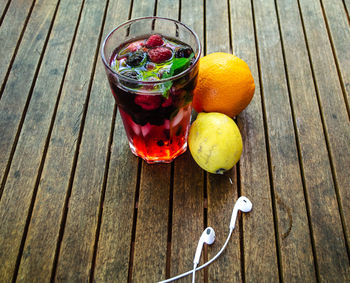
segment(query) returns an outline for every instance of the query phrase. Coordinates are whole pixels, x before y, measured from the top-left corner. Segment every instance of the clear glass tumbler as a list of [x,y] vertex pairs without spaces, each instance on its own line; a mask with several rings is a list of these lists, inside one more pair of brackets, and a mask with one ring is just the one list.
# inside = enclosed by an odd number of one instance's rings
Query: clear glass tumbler
[[[193,90],[196,83],[198,71],[198,63],[201,53],[201,46],[197,35],[187,26],[175,20],[158,17],[145,17],[128,21],[118,26],[107,35],[102,45],[101,53],[110,86],[118,107],[124,126],[131,150],[135,155],[140,157],[149,163],[163,162],[168,163],[187,150],[187,140],[191,117]],[[194,55],[189,66],[177,74],[151,81],[145,81],[125,76],[113,69],[113,60],[118,49],[134,42],[141,42],[153,34],[158,34],[165,38],[191,47]]]

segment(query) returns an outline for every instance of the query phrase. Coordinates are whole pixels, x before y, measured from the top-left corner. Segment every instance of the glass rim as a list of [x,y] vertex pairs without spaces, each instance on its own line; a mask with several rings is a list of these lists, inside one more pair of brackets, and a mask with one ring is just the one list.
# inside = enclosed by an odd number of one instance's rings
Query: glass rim
[[[104,64],[108,69],[110,71],[119,78],[125,81],[132,83],[150,84],[153,85],[175,80],[182,77],[191,71],[197,64],[201,55],[201,43],[198,36],[191,28],[177,20],[169,18],[164,17],[152,16],[142,17],[132,19],[122,23],[111,30],[107,35],[103,41],[101,47],[101,57]],[[198,53],[195,57],[194,62],[187,69],[180,73],[174,76],[156,81],[144,81],[130,78],[119,73],[112,69],[110,65],[105,58],[104,49],[107,41],[117,29],[119,29],[133,22],[144,20],[150,20],[155,19],[166,20],[171,21],[182,26],[189,31],[194,37],[198,46]]]

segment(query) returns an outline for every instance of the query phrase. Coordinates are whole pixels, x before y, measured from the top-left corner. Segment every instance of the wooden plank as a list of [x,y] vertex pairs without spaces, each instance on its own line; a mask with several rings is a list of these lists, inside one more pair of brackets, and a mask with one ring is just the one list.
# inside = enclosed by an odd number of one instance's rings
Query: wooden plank
[[[170,189],[171,164],[166,164],[148,165],[142,160],[142,166],[140,186],[140,191],[137,216],[134,253],[131,280],[135,282],[155,281],[165,277],[166,271],[166,259],[167,245],[169,201]],[[141,1],[134,1],[132,16],[136,17],[153,15],[154,7],[150,1],[139,0]]]
[[108,175],[105,197],[103,204],[103,211],[101,228],[96,259],[94,281],[99,282],[127,282],[128,278],[130,255],[130,247],[132,240],[133,214],[134,213],[135,193],[137,182],[137,177],[138,159],[131,153],[122,122],[119,116],[116,125],[111,152],[111,157]]
[[[253,210],[250,215],[245,215],[243,219],[243,229],[241,233],[243,237],[244,258],[240,260],[244,261],[244,277],[247,282],[256,282],[262,280],[270,282],[274,282],[278,281],[278,269],[276,243],[273,212],[270,185],[266,147],[266,139],[264,129],[264,118],[261,100],[261,94],[256,52],[253,17],[251,3],[250,1],[244,1],[236,0],[230,2],[231,22],[231,26],[234,54],[244,60],[250,68],[255,82],[255,93],[253,99],[250,104],[237,118],[237,123],[241,131],[243,142],[243,152],[239,162],[240,174],[240,186],[241,194],[246,196],[253,202]],[[247,216],[248,221],[244,221]]]
[[341,0],[335,1],[324,0],[320,2],[323,4],[324,12],[326,17],[331,39],[332,47],[334,50],[336,62],[340,72],[340,77],[345,93],[345,99],[347,104],[347,108],[348,114],[350,111],[349,107],[350,99],[350,34],[349,21],[343,4]]
[[[126,281],[129,261],[129,244],[131,240],[131,232],[136,176],[126,173],[137,171],[137,161],[131,163],[132,154],[125,154],[129,151],[126,139],[121,142],[119,136],[124,130],[120,122],[117,126],[115,141],[112,148],[112,155],[108,185],[104,184],[107,158],[109,147],[109,139],[113,117],[114,100],[108,85],[102,61],[99,57],[93,81],[77,165],[69,203],[69,208],[56,271],[56,281],[72,282],[81,281],[89,281],[90,273],[95,266],[91,266],[93,260],[95,240],[99,220],[99,211],[103,208],[105,221],[102,226],[99,250],[105,252],[99,253],[98,262],[96,266],[96,281],[109,281],[113,278],[120,282]],[[116,25],[127,19],[130,3],[126,1],[109,1],[104,31],[104,36]],[[104,262],[111,260],[120,261],[103,275],[101,269],[107,267],[100,262],[102,256]],[[106,201],[102,204],[103,194],[104,186],[106,186]],[[108,274],[115,269],[113,277],[103,277]],[[124,277],[119,276],[122,266],[124,266]],[[120,12],[118,19],[114,19],[116,10]],[[106,242],[106,232],[110,241]],[[106,229],[106,225],[110,225],[110,229]]]
[[[26,18],[30,12],[31,8],[33,4],[33,1],[19,0],[13,0],[11,2],[4,19],[1,25],[0,34],[1,49],[0,50],[0,88],[2,90],[7,71],[9,67],[17,45],[19,39],[22,31],[25,27]],[[0,97],[1,99],[1,92]]]
[[[328,148],[329,155],[333,166],[333,171],[336,190],[339,196],[336,202],[328,194],[326,199],[332,203],[328,209],[337,211],[339,203],[343,216],[343,223],[349,247],[350,223],[350,193],[348,189],[350,185],[350,176],[345,168],[350,168],[350,159],[343,152],[350,152],[350,136],[348,114],[344,103],[344,99],[329,40],[320,4],[318,1],[300,1],[300,7],[305,29],[307,42],[315,80],[318,92],[318,101],[321,110]],[[326,238],[320,234],[320,242],[316,243],[317,247],[317,255],[321,280],[330,280],[336,276],[340,278],[349,276],[349,271],[348,267],[349,263],[344,240],[342,232],[337,230],[331,232],[336,233],[337,237],[333,236],[329,240],[330,234]],[[311,212],[311,217],[318,220],[318,214],[316,210]],[[340,222],[338,217],[332,220],[336,223]],[[330,268],[331,261],[333,263]]]
[[231,50],[229,38],[230,34],[229,30],[228,11],[228,7],[226,2],[222,1],[218,2],[208,1],[206,3],[206,13],[205,17],[206,25],[206,55],[215,52],[227,52],[229,53],[233,50]]
[[5,16],[7,10],[11,0],[1,0],[0,3],[0,25],[1,27],[2,20]]
[[349,18],[350,4],[350,0],[344,0],[343,3],[344,3],[344,7],[346,10],[348,18]]
[[154,282],[165,277],[166,269],[167,236],[168,232],[168,210],[170,187],[170,164],[159,164],[149,165],[142,161],[142,172],[140,184],[140,194],[139,198],[135,242],[135,246],[133,264],[132,282]]
[[17,132],[30,92],[30,87],[32,84],[39,65],[39,61],[42,56],[44,44],[47,37],[57,3],[51,0],[37,1],[33,9],[32,16],[29,20],[26,30],[23,36],[22,43],[19,48],[0,101],[0,130],[1,134],[0,145],[0,174],[2,181],[10,157],[12,148]]
[[[47,274],[51,274],[55,257],[57,243],[60,237],[61,220],[64,216],[67,196],[70,184],[72,167],[74,171],[75,150],[79,136],[79,129],[81,125],[91,74],[93,68],[95,54],[98,47],[100,30],[105,7],[99,0],[85,0],[77,33],[60,99],[50,140],[47,154],[38,189],[22,257],[18,274],[18,281],[38,280],[42,282],[49,281]],[[80,56],[87,53],[91,56]],[[47,215],[50,215],[50,221],[48,221]],[[38,241],[39,237],[44,241]]]
[[293,116],[286,80],[284,63],[280,41],[278,22],[274,1],[255,1],[254,6],[259,51],[260,67],[266,114],[271,164],[274,204],[276,210],[278,234],[278,247],[280,255],[280,277],[287,281],[294,280],[298,278],[308,278],[308,280],[315,280],[314,275],[310,233],[308,226],[308,219],[297,148],[293,122]]
[[[203,199],[204,177],[203,170],[197,166],[191,156],[189,150],[175,161],[174,166],[173,205],[172,214],[171,246],[170,263],[170,277],[187,271],[193,268],[193,258],[197,246],[197,242],[203,230],[204,218],[204,197]],[[180,15],[181,21],[196,31],[201,40],[203,40],[203,28],[204,24],[203,17],[203,1],[181,1],[182,8]],[[202,263],[204,256],[202,256]],[[187,7],[193,7],[190,9]]]
[[154,15],[156,2],[154,1],[136,0],[134,0],[133,4],[132,17],[133,18],[137,18],[141,17],[152,16]]
[[[207,174],[208,220],[208,225],[214,228],[216,235],[215,246],[208,248],[208,259],[212,258],[222,247],[228,234],[230,219],[234,203],[237,198],[237,179],[235,174],[236,166],[231,171],[224,175]],[[211,1],[206,1],[206,13],[205,17],[206,25],[206,53],[209,54],[215,52],[224,52],[231,53],[229,23],[229,10],[226,1],[217,2]],[[231,238],[230,243],[225,251],[216,262],[208,268],[208,281],[224,282],[237,281],[241,281],[241,265],[236,263],[241,261],[240,252],[239,229],[237,229]],[[233,181],[233,185],[229,180],[229,176]]]
[[203,1],[199,0],[182,0],[181,3],[181,15],[180,20],[187,25],[192,29],[195,31],[199,38],[202,46],[202,55],[204,55],[204,17],[203,19],[204,11],[204,5]]
[[[203,225],[204,216],[203,181],[203,171],[196,164],[188,151],[176,160],[174,166],[174,175],[172,221],[171,247],[170,270],[170,277],[174,276],[187,271],[193,268],[193,260],[199,238],[204,230]],[[201,262],[205,259],[202,255]],[[197,273],[199,279],[202,276]]]
[[61,1],[56,19],[42,64],[28,109],[26,119],[23,124],[22,133],[19,138],[16,151],[14,154],[7,181],[5,185],[0,203],[0,243],[1,248],[0,261],[0,272],[4,281],[11,281],[13,274],[23,234],[25,231],[27,215],[29,214],[33,195],[35,197],[36,176],[40,168],[41,159],[45,150],[45,142],[60,85],[66,65],[70,47],[79,13],[80,2]]
[[[304,175],[307,198],[310,211],[312,227],[316,249],[316,256],[320,253],[319,248],[326,249],[332,249],[340,244],[334,240],[328,240],[325,244],[322,239],[326,239],[329,234],[337,233],[341,239],[342,235],[341,224],[337,208],[337,202],[332,179],[332,174],[329,161],[327,147],[324,135],[314,83],[311,69],[309,64],[305,64],[308,60],[307,46],[304,39],[302,25],[298,8],[298,4],[294,1],[285,1],[277,5],[280,16],[281,27],[287,70],[296,122],[296,126],[300,148],[302,166]],[[336,255],[327,252],[329,259],[326,264],[330,267],[335,260]],[[310,255],[309,263],[304,262],[304,269],[297,268],[297,270],[303,270],[310,264],[310,276],[314,272],[311,267],[313,261]],[[316,260],[323,265],[325,260],[317,256]],[[309,278],[304,274],[300,273],[297,278]],[[333,206],[336,209],[328,209]],[[327,219],[332,219],[332,221],[327,221]]]

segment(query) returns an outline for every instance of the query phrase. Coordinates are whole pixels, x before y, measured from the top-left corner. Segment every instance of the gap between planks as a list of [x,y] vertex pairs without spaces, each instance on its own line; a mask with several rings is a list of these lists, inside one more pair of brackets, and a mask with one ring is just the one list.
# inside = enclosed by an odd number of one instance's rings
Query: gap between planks
[[[54,282],[55,278],[58,260],[66,222],[68,213],[68,208],[75,174],[79,155],[79,150],[85,126],[85,122],[88,109],[89,102],[92,85],[95,76],[96,70],[97,61],[99,56],[100,43],[101,43],[106,16],[108,8],[109,0],[106,0],[105,8],[97,44],[95,52],[93,65],[91,73],[85,101],[83,111],[82,119],[81,123],[74,157],[71,172],[68,188],[65,199],[64,210],[61,221],[59,233],[59,237],[56,248],[52,271],[51,278],[50,282]],[[109,149],[106,162],[102,191],[104,192],[105,190],[108,173],[108,168],[110,153]],[[85,0],[83,0],[82,8],[81,9],[78,22],[76,27],[79,27],[81,16],[82,11],[84,7]],[[93,257],[93,264],[96,257],[96,254],[94,250]],[[75,36],[76,38],[77,29],[73,39],[73,45],[74,47]],[[113,142],[110,136],[109,148]],[[114,111],[114,115],[112,121],[115,120],[116,111]],[[104,195],[105,194],[101,193],[101,199],[105,200],[104,199]],[[93,275],[93,265],[91,268],[91,275]],[[112,130],[114,129],[114,125],[111,126]],[[111,130],[111,137],[113,133]],[[97,246],[96,240],[95,242],[96,246]],[[100,223],[98,221],[98,226]]]
[[254,32],[255,46],[257,62],[258,75],[260,92],[261,96],[262,114],[263,118],[264,130],[266,150],[267,155],[268,171],[270,185],[270,189],[272,204],[273,219],[274,225],[274,230],[276,246],[276,253],[277,257],[278,271],[279,281],[283,282],[282,262],[281,255],[280,242],[278,237],[279,233],[276,208],[276,199],[274,191],[274,183],[272,170],[271,155],[269,139],[269,135],[267,119],[264,90],[262,80],[259,47],[257,33],[256,20],[254,8],[254,2],[255,1],[251,0],[251,5],[253,24]]
[[8,2],[6,4],[2,14],[0,18],[0,27],[1,27],[3,20],[7,12],[9,6],[11,2],[11,0],[8,0]]
[[[30,103],[34,88],[42,62],[46,49],[51,33],[55,20],[60,2],[60,0],[57,3],[48,31],[39,59],[34,75],[33,79],[24,108],[19,124],[14,141],[7,164],[4,174],[3,178],[0,184],[0,201],[2,196],[3,190],[5,186],[12,161],[17,145],[21,132],[28,108]],[[3,87],[0,92],[0,100],[3,90],[4,90],[9,72],[6,76]],[[12,64],[11,62],[10,68],[11,70]]]
[[[13,281],[15,282],[17,277],[23,252],[26,239],[30,222],[31,222],[31,218],[34,206],[39,184],[47,153],[50,140],[55,119],[60,99],[63,86],[67,71],[68,66],[73,48],[78,28],[80,21],[83,8],[85,0],[83,0],[79,13],[78,20],[75,29],[74,34],[70,48],[63,76],[61,82],[52,118],[50,122],[49,131],[46,139],[42,158],[40,164],[35,184],[29,210],[27,217],[23,235],[22,238],[19,252],[17,257],[15,269],[13,277]],[[56,12],[59,5],[57,5],[55,13]]]
[[[18,40],[16,44],[16,46],[14,50],[13,55],[10,61],[7,72],[6,73],[0,89],[0,101],[4,90],[14,61],[16,56],[24,34],[27,27],[28,22],[32,13],[33,9],[35,5],[36,0],[33,0],[33,2],[29,10],[29,12],[23,25],[23,27]],[[9,6],[11,0],[9,0],[7,7],[6,6],[6,13]],[[2,19],[1,17],[0,24],[1,27],[2,23],[2,22],[4,18],[4,14]]]
[[[314,234],[311,223],[310,207],[310,203],[308,195],[306,188],[306,184],[302,157],[300,145],[299,135],[298,133],[293,100],[291,93],[290,81],[289,78],[288,69],[286,64],[286,60],[284,42],[281,29],[280,16],[279,14],[277,1],[275,0],[275,8],[277,19],[278,28],[281,45],[282,55],[284,66],[287,88],[292,117],[294,134],[295,136],[295,141],[297,149],[297,153],[300,170],[302,184],[305,202],[308,222],[308,226],[310,233],[312,251],[313,255],[316,278],[318,281],[320,280],[319,275],[317,259],[315,243],[314,238]],[[305,32],[303,29],[304,35],[305,37]]]
[[339,80],[343,95],[344,101],[346,108],[349,119],[350,117],[350,113],[349,104],[349,100],[348,102],[346,91],[339,64],[335,49],[333,38],[331,34],[329,25],[322,0],[320,0],[320,4],[323,18],[325,23],[326,29],[333,55]]
[[[321,104],[321,100],[318,87],[316,81],[316,77],[313,64],[311,58],[311,53],[307,37],[302,10],[300,4],[300,0],[297,1],[303,32],[304,39],[306,46],[311,71],[315,89],[316,95],[322,126],[323,132],[325,137],[326,147],[329,159],[332,176],[332,180],[335,188],[335,192],[339,209],[339,211],[343,232],[345,245],[347,250],[348,258],[350,262],[350,250],[348,241],[346,235],[345,222],[340,199],[339,187],[336,178],[335,168],[328,134],[326,128],[326,123]],[[318,265],[316,265],[317,275],[319,277]],[[334,56],[334,52],[332,42],[331,43],[332,51]],[[335,60],[337,70],[338,72],[338,65]],[[316,253],[313,249],[315,259],[316,257]],[[326,22],[327,31],[328,33],[328,25]],[[323,10],[323,6],[321,5],[321,6]],[[338,76],[339,78],[339,71]]]

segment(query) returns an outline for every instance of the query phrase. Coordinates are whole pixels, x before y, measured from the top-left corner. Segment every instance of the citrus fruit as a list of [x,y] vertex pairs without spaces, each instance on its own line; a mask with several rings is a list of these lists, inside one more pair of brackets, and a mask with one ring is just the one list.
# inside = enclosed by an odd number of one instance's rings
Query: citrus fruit
[[188,142],[189,148],[193,158],[201,168],[211,173],[222,174],[227,170],[231,169],[238,161],[241,155],[243,146],[240,132],[237,126],[233,120],[225,114],[213,112],[207,113],[202,112],[198,114],[197,118],[192,125],[189,132]]
[[200,60],[197,86],[194,91],[193,104],[194,109],[198,112],[219,112],[227,115],[230,117],[234,117],[247,107],[253,97],[255,89],[254,79],[248,66],[243,60],[231,54],[220,52],[216,52],[203,57]]

